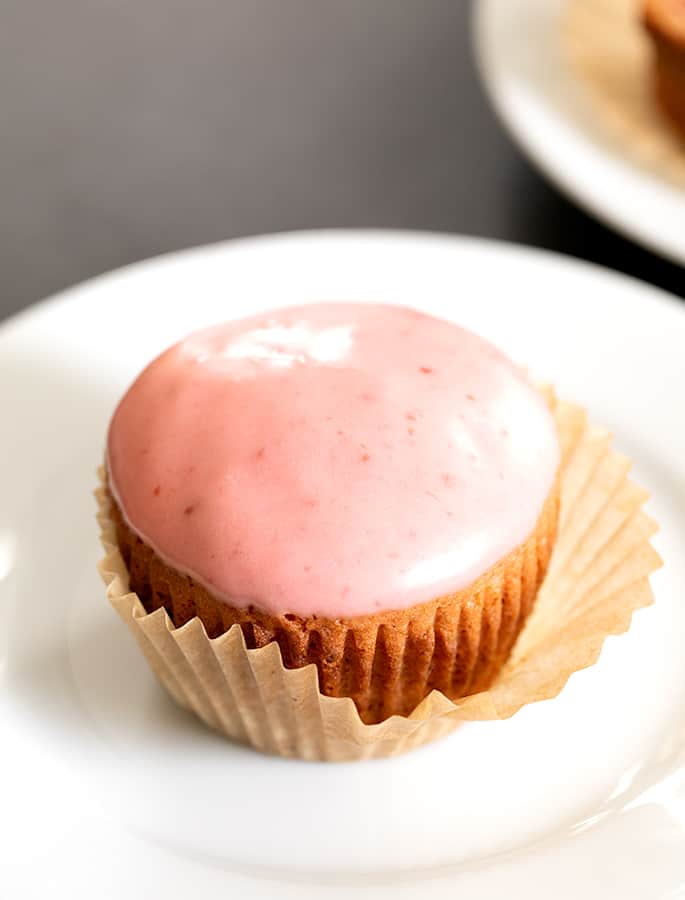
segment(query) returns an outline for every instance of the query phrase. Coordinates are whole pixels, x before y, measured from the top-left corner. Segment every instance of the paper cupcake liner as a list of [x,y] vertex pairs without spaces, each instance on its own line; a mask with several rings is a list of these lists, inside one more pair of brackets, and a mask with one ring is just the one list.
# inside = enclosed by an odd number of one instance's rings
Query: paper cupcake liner
[[127,525],[115,501],[110,508],[118,545],[130,575],[130,587],[137,592],[148,614],[164,607],[176,628],[198,616],[210,638],[217,637],[239,624],[248,648],[262,647],[276,640],[286,669],[294,669],[313,663],[317,666],[319,691],[330,697],[351,696],[364,723],[376,723],[394,714],[407,716],[433,688],[454,699],[488,688],[508,657],[534,602],[549,562],[557,528],[560,489],[558,482],[550,493],[531,536],[464,590],[404,609],[386,611],[349,618],[302,617],[291,614],[273,615],[252,607],[241,608],[222,602],[195,580],[165,564]]
[[623,154],[627,153],[638,163],[660,177],[668,179],[681,186],[685,185],[685,142],[659,108],[656,99],[654,79],[654,47],[642,24],[642,3],[638,0],[568,0],[563,26],[563,39],[569,64],[587,88],[587,92],[598,121]]
[[239,624],[217,638],[209,638],[199,617],[176,629],[163,607],[148,615],[136,594],[129,591],[129,574],[117,546],[116,530],[104,481],[96,493],[105,555],[99,566],[110,602],[130,629],[160,681],[179,704],[195,712],[208,726],[265,752],[311,760],[350,760],[393,756],[443,736],[463,721],[508,718],[524,705],[556,696],[572,673],[595,663],[606,636],[627,630],[633,612],[653,601],[647,576],[661,564],[649,541],[657,526],[641,509],[647,494],[628,480],[629,460],[612,450],[609,432],[588,425],[581,407],[551,400],[562,447],[560,516],[556,543],[549,569],[533,609],[508,661],[490,689],[453,701],[434,690],[407,716],[393,716],[377,724],[363,724],[353,700],[320,694],[315,665],[286,670],[276,641],[258,649],[247,649]]

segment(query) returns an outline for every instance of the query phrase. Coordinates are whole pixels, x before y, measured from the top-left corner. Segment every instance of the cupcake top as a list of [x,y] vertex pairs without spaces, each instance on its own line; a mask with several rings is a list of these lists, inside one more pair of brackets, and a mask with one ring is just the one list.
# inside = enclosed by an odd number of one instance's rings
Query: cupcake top
[[644,0],[643,7],[643,18],[648,27],[656,32],[660,36],[682,46],[685,51],[685,2],[681,0]]
[[341,618],[412,606],[466,587],[530,536],[554,481],[560,458],[555,426],[547,405],[519,368],[484,340],[461,328],[406,308],[356,304],[318,304],[273,311],[194,333],[156,358],[135,381],[115,411],[107,438],[110,488],[129,526],[170,566],[189,575],[235,607],[252,605],[268,613]]

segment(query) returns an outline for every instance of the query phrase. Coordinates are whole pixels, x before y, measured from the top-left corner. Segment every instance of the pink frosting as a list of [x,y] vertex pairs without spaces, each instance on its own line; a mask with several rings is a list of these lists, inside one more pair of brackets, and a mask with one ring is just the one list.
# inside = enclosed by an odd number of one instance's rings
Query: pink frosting
[[520,369],[484,340],[458,327],[408,309],[378,305],[322,304],[274,311],[193,334],[158,357],[137,379],[115,411],[107,440],[110,484],[130,527],[172,567],[190,574],[232,605],[255,606],[267,612],[345,617],[407,607],[465,587],[530,535],[555,478],[560,456],[554,423],[546,405]]

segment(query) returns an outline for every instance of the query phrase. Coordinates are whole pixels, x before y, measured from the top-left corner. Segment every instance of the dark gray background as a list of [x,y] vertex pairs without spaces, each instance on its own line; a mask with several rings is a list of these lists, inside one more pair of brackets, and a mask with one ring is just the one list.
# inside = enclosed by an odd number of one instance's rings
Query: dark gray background
[[470,4],[462,0],[46,0],[4,0],[0,8],[0,318],[83,278],[141,258],[190,245],[258,232],[329,226],[361,226],[433,229],[494,237],[551,248],[613,266],[685,296],[684,271],[621,239],[573,207],[531,169],[496,123],[479,84],[470,43]]

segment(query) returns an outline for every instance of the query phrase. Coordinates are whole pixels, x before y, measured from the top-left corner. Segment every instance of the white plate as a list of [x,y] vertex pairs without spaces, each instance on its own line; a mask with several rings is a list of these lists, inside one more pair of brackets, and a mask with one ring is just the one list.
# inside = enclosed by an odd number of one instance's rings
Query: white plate
[[513,138],[547,177],[598,219],[636,241],[678,263],[685,265],[685,192],[639,166],[609,138],[584,97],[576,76],[563,58],[560,23],[565,0],[479,0],[474,17],[474,42],[483,79],[495,108]]
[[[415,234],[324,232],[285,235],[202,248],[146,262],[86,283],[9,321],[0,330],[0,407],[2,415],[0,484],[0,896],[11,898],[227,898],[381,898],[453,897],[457,887],[472,897],[659,897],[685,882],[685,789],[677,769],[683,755],[685,708],[685,561],[681,553],[685,511],[685,424],[682,411],[685,310],[666,296],[634,281],[560,257],[481,241]],[[260,308],[319,299],[403,302],[463,323],[487,336],[616,430],[618,445],[636,460],[639,479],[654,492],[650,510],[663,525],[656,544],[668,564],[653,580],[659,602],[636,615],[630,633],[608,641],[598,665],[574,676],[558,699],[526,709],[507,722],[469,724],[442,742],[393,761],[330,765],[279,760],[228,743],[176,708],[158,687],[127,632],[106,603],[94,566],[100,555],[91,494],[108,419],[120,394],[145,361],[188,330]]]

